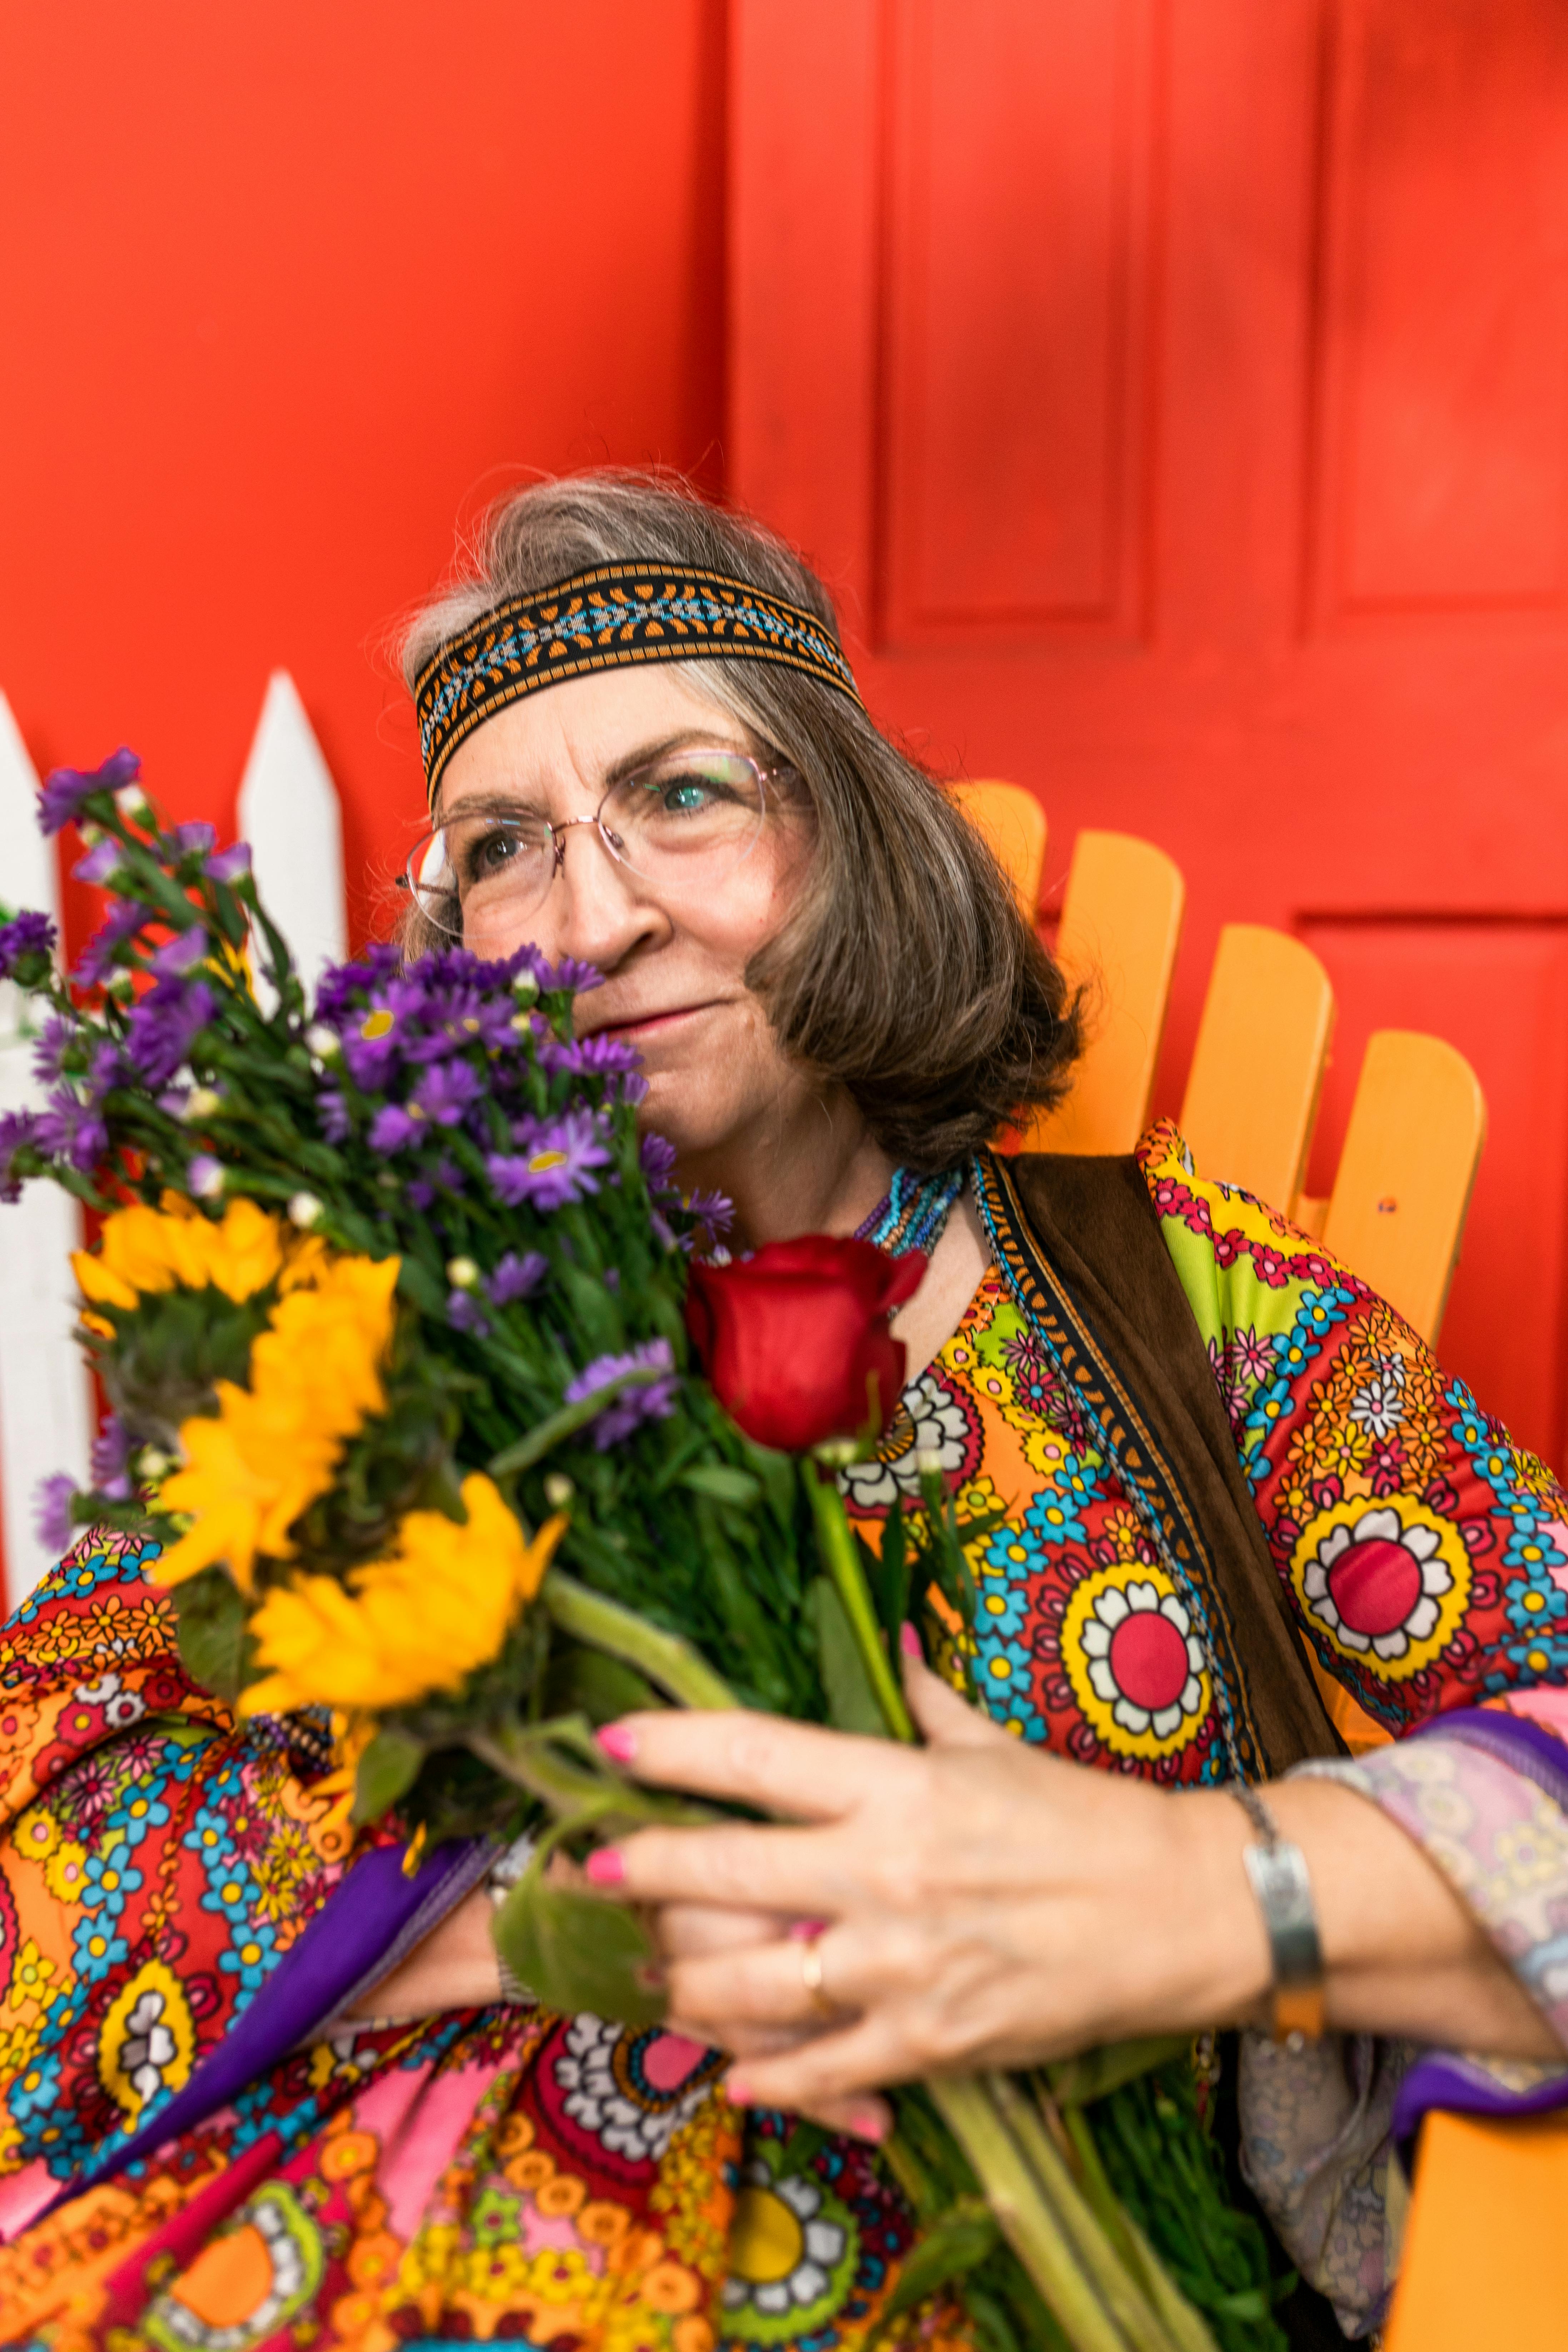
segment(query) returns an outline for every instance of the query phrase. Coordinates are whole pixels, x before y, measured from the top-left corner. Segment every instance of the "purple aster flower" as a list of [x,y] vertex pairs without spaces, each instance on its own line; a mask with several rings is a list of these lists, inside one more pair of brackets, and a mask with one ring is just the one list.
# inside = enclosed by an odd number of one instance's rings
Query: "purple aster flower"
[[167,837],[167,846],[179,858],[207,854],[216,845],[216,829],[205,821],[189,821],[174,826]]
[[530,1251],[520,1255],[509,1250],[500,1259],[486,1284],[487,1294],[493,1306],[500,1307],[530,1296],[539,1286],[548,1270],[547,1259],[539,1252]]
[[13,977],[21,964],[29,959],[47,958],[52,953],[56,939],[55,926],[47,916],[36,910],[25,910],[0,927],[0,980]]
[[612,1078],[606,1088],[606,1101],[620,1101],[635,1106],[646,1097],[649,1090],[649,1080],[639,1071],[630,1071]]
[[405,1150],[427,1131],[428,1123],[418,1108],[387,1104],[381,1107],[374,1115],[368,1135],[369,1147],[378,1154],[391,1154]]
[[149,908],[130,899],[118,899],[111,908],[106,920],[84,950],[72,977],[84,988],[102,984],[112,969],[118,950],[142,929],[151,917]]
[[121,844],[111,836],[106,836],[89,850],[72,868],[72,878],[94,886],[105,885],[119,867],[122,855]]
[[224,1166],[210,1154],[195,1154],[187,1165],[186,1177],[192,1193],[198,1199],[216,1200],[223,1192],[226,1180]]
[[318,1109],[323,1133],[330,1141],[340,1143],[348,1139],[352,1132],[352,1122],[346,1101],[341,1090],[334,1088],[324,1088],[318,1097]]
[[716,1236],[728,1231],[733,1223],[733,1205],[727,1196],[716,1191],[695,1191],[689,1196],[686,1205],[692,1216]]
[[149,1087],[160,1087],[171,1080],[186,1058],[194,1041],[212,1020],[217,1006],[212,991],[204,981],[186,984],[173,977],[160,979],[132,1009],[127,1024],[125,1052]]
[[593,1170],[608,1164],[609,1155],[604,1145],[602,1122],[592,1113],[574,1109],[552,1121],[522,1120],[514,1129],[514,1137],[524,1149],[516,1155],[493,1154],[486,1160],[487,1173],[504,1204],[516,1207],[527,1200],[542,1212],[555,1209],[599,1190]]
[[107,1128],[94,1108],[81,1101],[70,1087],[61,1085],[50,1094],[47,1108],[37,1116],[34,1138],[39,1149],[53,1157],[67,1159],[79,1172],[89,1172],[108,1148]]
[[654,1236],[667,1252],[673,1252],[681,1246],[680,1242],[667,1220],[656,1208],[650,1213],[649,1224]]
[[449,1192],[458,1192],[463,1187],[463,1171],[451,1158],[444,1156],[437,1163],[434,1171],[435,1182]]
[[106,1040],[95,1049],[85,1083],[88,1101],[96,1105],[129,1075],[122,1056],[117,1045],[111,1040]]
[[603,984],[604,973],[592,964],[569,955],[553,966],[544,963],[536,971],[542,989],[576,992],[587,992]]
[[157,976],[184,978],[205,961],[210,953],[210,943],[206,933],[200,924],[174,935],[160,948],[150,960],[150,968]]
[[117,1415],[111,1412],[105,1419],[91,1446],[90,1460],[93,1489],[112,1500],[127,1500],[132,1491],[129,1474],[130,1435]]
[[53,772],[46,781],[38,795],[38,823],[46,837],[58,832],[89,796],[99,793],[118,791],[141,775],[140,757],[123,747],[93,772],[80,772],[63,767]]
[[668,1416],[674,1410],[678,1386],[670,1343],[660,1338],[624,1354],[607,1355],[595,1360],[567,1386],[564,1401],[569,1404],[579,1402],[630,1373],[653,1373],[658,1376],[639,1385],[626,1387],[591,1423],[596,1450],[605,1451],[626,1437],[645,1422]]
[[466,1290],[453,1289],[447,1297],[447,1318],[453,1328],[477,1338],[488,1336],[489,1326],[473,1295]]
[[384,993],[378,993],[368,1007],[355,1012],[342,1031],[345,1059],[355,1082],[367,1092],[378,1089],[400,1058],[403,1044],[397,1010]]
[[361,959],[326,968],[317,985],[314,1017],[342,1030],[354,1018],[357,1009],[353,1000],[361,993],[369,993],[394,977],[402,969],[402,959],[397,949],[385,941],[371,945]]
[[26,1110],[0,1114],[0,1202],[12,1203],[21,1197],[22,1182],[12,1168],[15,1158],[21,1150],[35,1146],[37,1141],[35,1116]]
[[58,1083],[63,1076],[66,1055],[77,1041],[78,1032],[74,1023],[58,1014],[51,1014],[35,1045],[32,1067],[37,1079],[47,1086]]
[[484,1091],[481,1077],[466,1061],[435,1064],[425,1071],[415,1089],[413,1100],[420,1113],[438,1126],[449,1128],[459,1125],[466,1111]]
[[650,1190],[658,1193],[674,1189],[672,1181],[677,1156],[674,1146],[661,1135],[650,1132],[642,1138],[639,1148],[639,1161]]
[[408,1205],[422,1214],[433,1205],[437,1196],[437,1187],[426,1178],[417,1178],[406,1183],[405,1196]]
[[52,1554],[61,1554],[69,1549],[74,1525],[73,1505],[76,1490],[75,1481],[68,1474],[58,1473],[41,1480],[35,1491],[35,1530],[41,1544]]
[[242,840],[208,858],[206,869],[209,879],[221,884],[230,885],[250,871],[252,863],[251,846]]

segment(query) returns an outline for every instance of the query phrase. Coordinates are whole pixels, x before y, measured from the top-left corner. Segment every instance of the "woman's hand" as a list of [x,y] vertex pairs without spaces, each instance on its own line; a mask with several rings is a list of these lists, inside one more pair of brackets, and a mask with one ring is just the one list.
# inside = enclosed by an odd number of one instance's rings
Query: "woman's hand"
[[[589,1864],[592,1880],[656,1907],[678,2029],[737,2053],[731,2088],[742,2100],[842,2116],[873,2086],[932,2074],[1032,2063],[1123,2036],[1259,2021],[1270,1982],[1267,1938],[1240,1858],[1254,1832],[1236,1801],[1218,1791],[1172,1792],[1025,1748],[908,1659],[905,1688],[929,1745],[916,1750],[751,1715],[644,1714],[609,1728],[605,1747],[647,1781],[753,1802],[800,1825],[645,1830]],[[1328,1965],[1331,2022],[1524,2055],[1561,2055],[1554,2038],[1449,1885],[1405,1835],[1363,1799],[1331,1783],[1300,1780],[1269,1791],[1281,1828],[1308,1851]]]

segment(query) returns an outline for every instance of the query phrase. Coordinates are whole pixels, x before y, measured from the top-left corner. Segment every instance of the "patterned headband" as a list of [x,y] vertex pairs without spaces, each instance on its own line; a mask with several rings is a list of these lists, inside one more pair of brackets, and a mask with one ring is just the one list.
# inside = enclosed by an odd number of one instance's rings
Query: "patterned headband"
[[669,571],[658,564],[620,562],[581,572],[533,595],[514,598],[489,612],[436,655],[416,680],[415,698],[430,805],[448,759],[468,734],[510,704],[573,677],[622,666],[683,659],[743,659],[782,663],[810,675],[859,701],[848,663],[823,624],[805,610],[726,575],[698,570]]

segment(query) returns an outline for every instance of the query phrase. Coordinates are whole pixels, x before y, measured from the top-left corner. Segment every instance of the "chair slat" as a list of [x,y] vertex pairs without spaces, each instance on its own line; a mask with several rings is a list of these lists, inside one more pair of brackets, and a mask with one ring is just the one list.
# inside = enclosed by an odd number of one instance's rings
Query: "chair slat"
[[1322,1230],[1324,1244],[1384,1296],[1430,1343],[1436,1340],[1486,1132],[1486,1100],[1469,1063],[1445,1041],[1418,1033],[1391,1030],[1375,1032],[1368,1044]]
[[1184,881],[1168,855],[1142,838],[1087,829],[1078,835],[1066,887],[1056,953],[1070,982],[1083,985],[1089,1044],[1068,1097],[1055,1111],[1031,1118],[1019,1141],[1023,1150],[1113,1155],[1131,1150],[1146,1123],[1184,908]]
[[1503,2121],[1434,2113],[1422,2127],[1400,2274],[1385,2337],[1386,2352],[1560,2352],[1568,2328],[1568,2238],[1562,2225],[1568,2200],[1568,2118],[1557,2114]]
[[1207,988],[1179,1122],[1199,1168],[1288,1213],[1292,1209],[1303,1180],[1335,1019],[1334,992],[1325,969],[1309,949],[1287,933],[1259,926],[1235,924],[1223,927]]
[[1046,813],[1035,795],[1018,785],[994,779],[960,782],[950,787],[952,797],[989,844],[1013,884],[1022,913],[1031,925],[1035,922],[1040,894],[1048,831]]

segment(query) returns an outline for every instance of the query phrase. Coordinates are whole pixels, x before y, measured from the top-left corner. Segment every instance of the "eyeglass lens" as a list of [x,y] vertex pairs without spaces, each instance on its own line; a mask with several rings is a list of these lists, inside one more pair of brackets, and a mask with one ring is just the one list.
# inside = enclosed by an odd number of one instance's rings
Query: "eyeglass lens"
[[[752,847],[763,825],[764,797],[762,770],[743,754],[687,750],[623,777],[609,789],[597,813],[597,826],[612,856],[657,889],[685,893],[710,889],[725,881]],[[410,889],[424,912],[442,929],[475,946],[509,940],[542,902],[553,880],[560,834],[544,815],[521,811],[503,815],[457,815],[416,845],[406,871]]]

